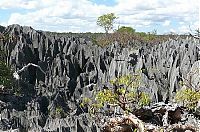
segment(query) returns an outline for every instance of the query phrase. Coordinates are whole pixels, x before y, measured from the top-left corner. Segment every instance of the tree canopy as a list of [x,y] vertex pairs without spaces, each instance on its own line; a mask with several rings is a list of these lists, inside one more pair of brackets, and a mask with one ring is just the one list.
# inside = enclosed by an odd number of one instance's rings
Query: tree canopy
[[134,29],[131,27],[121,26],[117,31],[117,32],[124,33],[135,33],[135,29]]
[[98,25],[104,28],[105,32],[108,33],[108,31],[113,29],[114,20],[117,19],[117,18],[114,13],[108,13],[110,14],[105,14],[99,17],[98,17],[97,21],[97,25]]

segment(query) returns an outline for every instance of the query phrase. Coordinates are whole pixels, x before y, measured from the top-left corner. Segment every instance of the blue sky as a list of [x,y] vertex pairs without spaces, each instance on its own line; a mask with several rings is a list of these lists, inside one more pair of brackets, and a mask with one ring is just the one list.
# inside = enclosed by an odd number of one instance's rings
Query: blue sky
[[104,32],[103,28],[96,25],[96,21],[99,15],[113,12],[119,17],[115,22],[115,29],[120,26],[130,26],[139,31],[150,32],[156,29],[159,34],[174,32],[181,34],[190,32],[189,25],[193,31],[199,27],[199,4],[200,6],[199,0],[179,0],[0,0],[0,24],[5,26],[13,24],[18,24],[22,25],[31,26],[36,29],[40,30],[44,30],[62,32]]
[[117,1],[115,0],[88,0],[96,4],[100,5],[113,6],[117,4]]

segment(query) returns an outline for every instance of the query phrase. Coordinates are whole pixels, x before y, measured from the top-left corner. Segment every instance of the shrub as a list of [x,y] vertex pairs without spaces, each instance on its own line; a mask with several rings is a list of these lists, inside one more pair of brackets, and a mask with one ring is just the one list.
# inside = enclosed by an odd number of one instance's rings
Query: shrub
[[190,110],[195,110],[195,109],[197,106],[198,102],[200,99],[200,91],[195,91],[194,89],[190,88],[185,88],[187,89],[183,89],[177,92],[176,97],[176,101],[184,104],[182,105],[184,106]]
[[57,106],[55,112],[56,117],[64,118],[66,115],[65,111],[64,110],[61,106]]
[[135,33],[135,29],[134,29],[131,27],[129,27],[123,26],[119,28],[116,32],[121,33],[131,33],[129,34]]
[[[148,105],[150,105],[149,104],[151,100],[148,94],[144,92],[139,91],[140,85],[140,77],[139,75],[135,75],[131,76],[132,75],[125,75],[127,76],[122,76],[113,80],[110,81],[114,88],[110,89],[104,89],[96,93],[94,100],[88,99],[90,98],[83,98],[81,105],[81,107],[82,107],[86,105],[89,107],[89,111],[94,114],[96,112],[98,112],[106,105],[113,107],[119,106],[125,111],[131,112],[130,104],[134,104],[136,108],[137,107],[142,107]],[[133,107],[132,110],[134,109]]]

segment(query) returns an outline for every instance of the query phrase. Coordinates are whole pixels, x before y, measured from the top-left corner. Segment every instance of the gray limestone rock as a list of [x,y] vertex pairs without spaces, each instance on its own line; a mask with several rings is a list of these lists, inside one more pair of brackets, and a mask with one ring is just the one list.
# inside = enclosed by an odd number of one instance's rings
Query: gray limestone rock
[[[148,89],[147,91],[153,99],[153,102],[168,101],[173,100],[174,93],[180,89],[179,82],[183,77],[187,78],[189,71],[199,67],[200,53],[200,46],[198,42],[192,38],[172,40],[169,40],[161,44],[155,45],[150,48],[144,46],[137,50],[130,46],[123,48],[116,43],[103,48],[93,44],[86,39],[80,37],[76,37],[49,35],[41,31],[37,31],[29,27],[23,27],[19,25],[12,25],[7,27],[3,32],[13,36],[9,41],[0,41],[0,49],[6,49],[8,55],[6,60],[14,70],[18,70],[29,63],[33,63],[39,65],[45,72],[45,76],[41,71],[34,67],[29,68],[20,74],[21,80],[17,81],[15,86],[21,89],[22,94],[20,98],[10,95],[0,95],[0,100],[10,105],[9,108],[5,108],[4,103],[1,103],[1,113],[0,130],[39,131],[56,131],[63,132],[71,131],[90,132],[100,131],[99,127],[84,110],[80,110],[80,102],[83,97],[87,97],[92,98],[97,91],[109,85],[110,80],[123,75],[131,74],[142,70],[141,76],[143,81],[142,84],[143,89]],[[59,112],[58,107],[63,109],[64,118],[56,117],[51,117],[56,111]],[[192,80],[195,84],[198,83],[195,75]]]

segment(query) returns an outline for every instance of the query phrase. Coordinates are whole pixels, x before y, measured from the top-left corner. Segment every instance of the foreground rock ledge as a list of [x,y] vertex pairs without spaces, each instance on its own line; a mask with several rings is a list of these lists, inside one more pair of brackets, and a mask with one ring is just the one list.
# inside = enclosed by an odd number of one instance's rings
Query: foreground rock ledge
[[162,131],[167,132],[175,131],[180,132],[185,132],[187,130],[193,132],[198,132],[199,130],[199,128],[197,126],[190,124],[185,125],[177,124],[170,125],[166,127],[157,126],[152,124],[145,123],[143,122],[134,115],[132,114],[128,115],[126,115],[120,118],[121,117],[115,118],[111,118],[109,122],[104,124],[104,128],[103,131],[106,132],[133,132],[136,128],[137,132],[158,132]]

